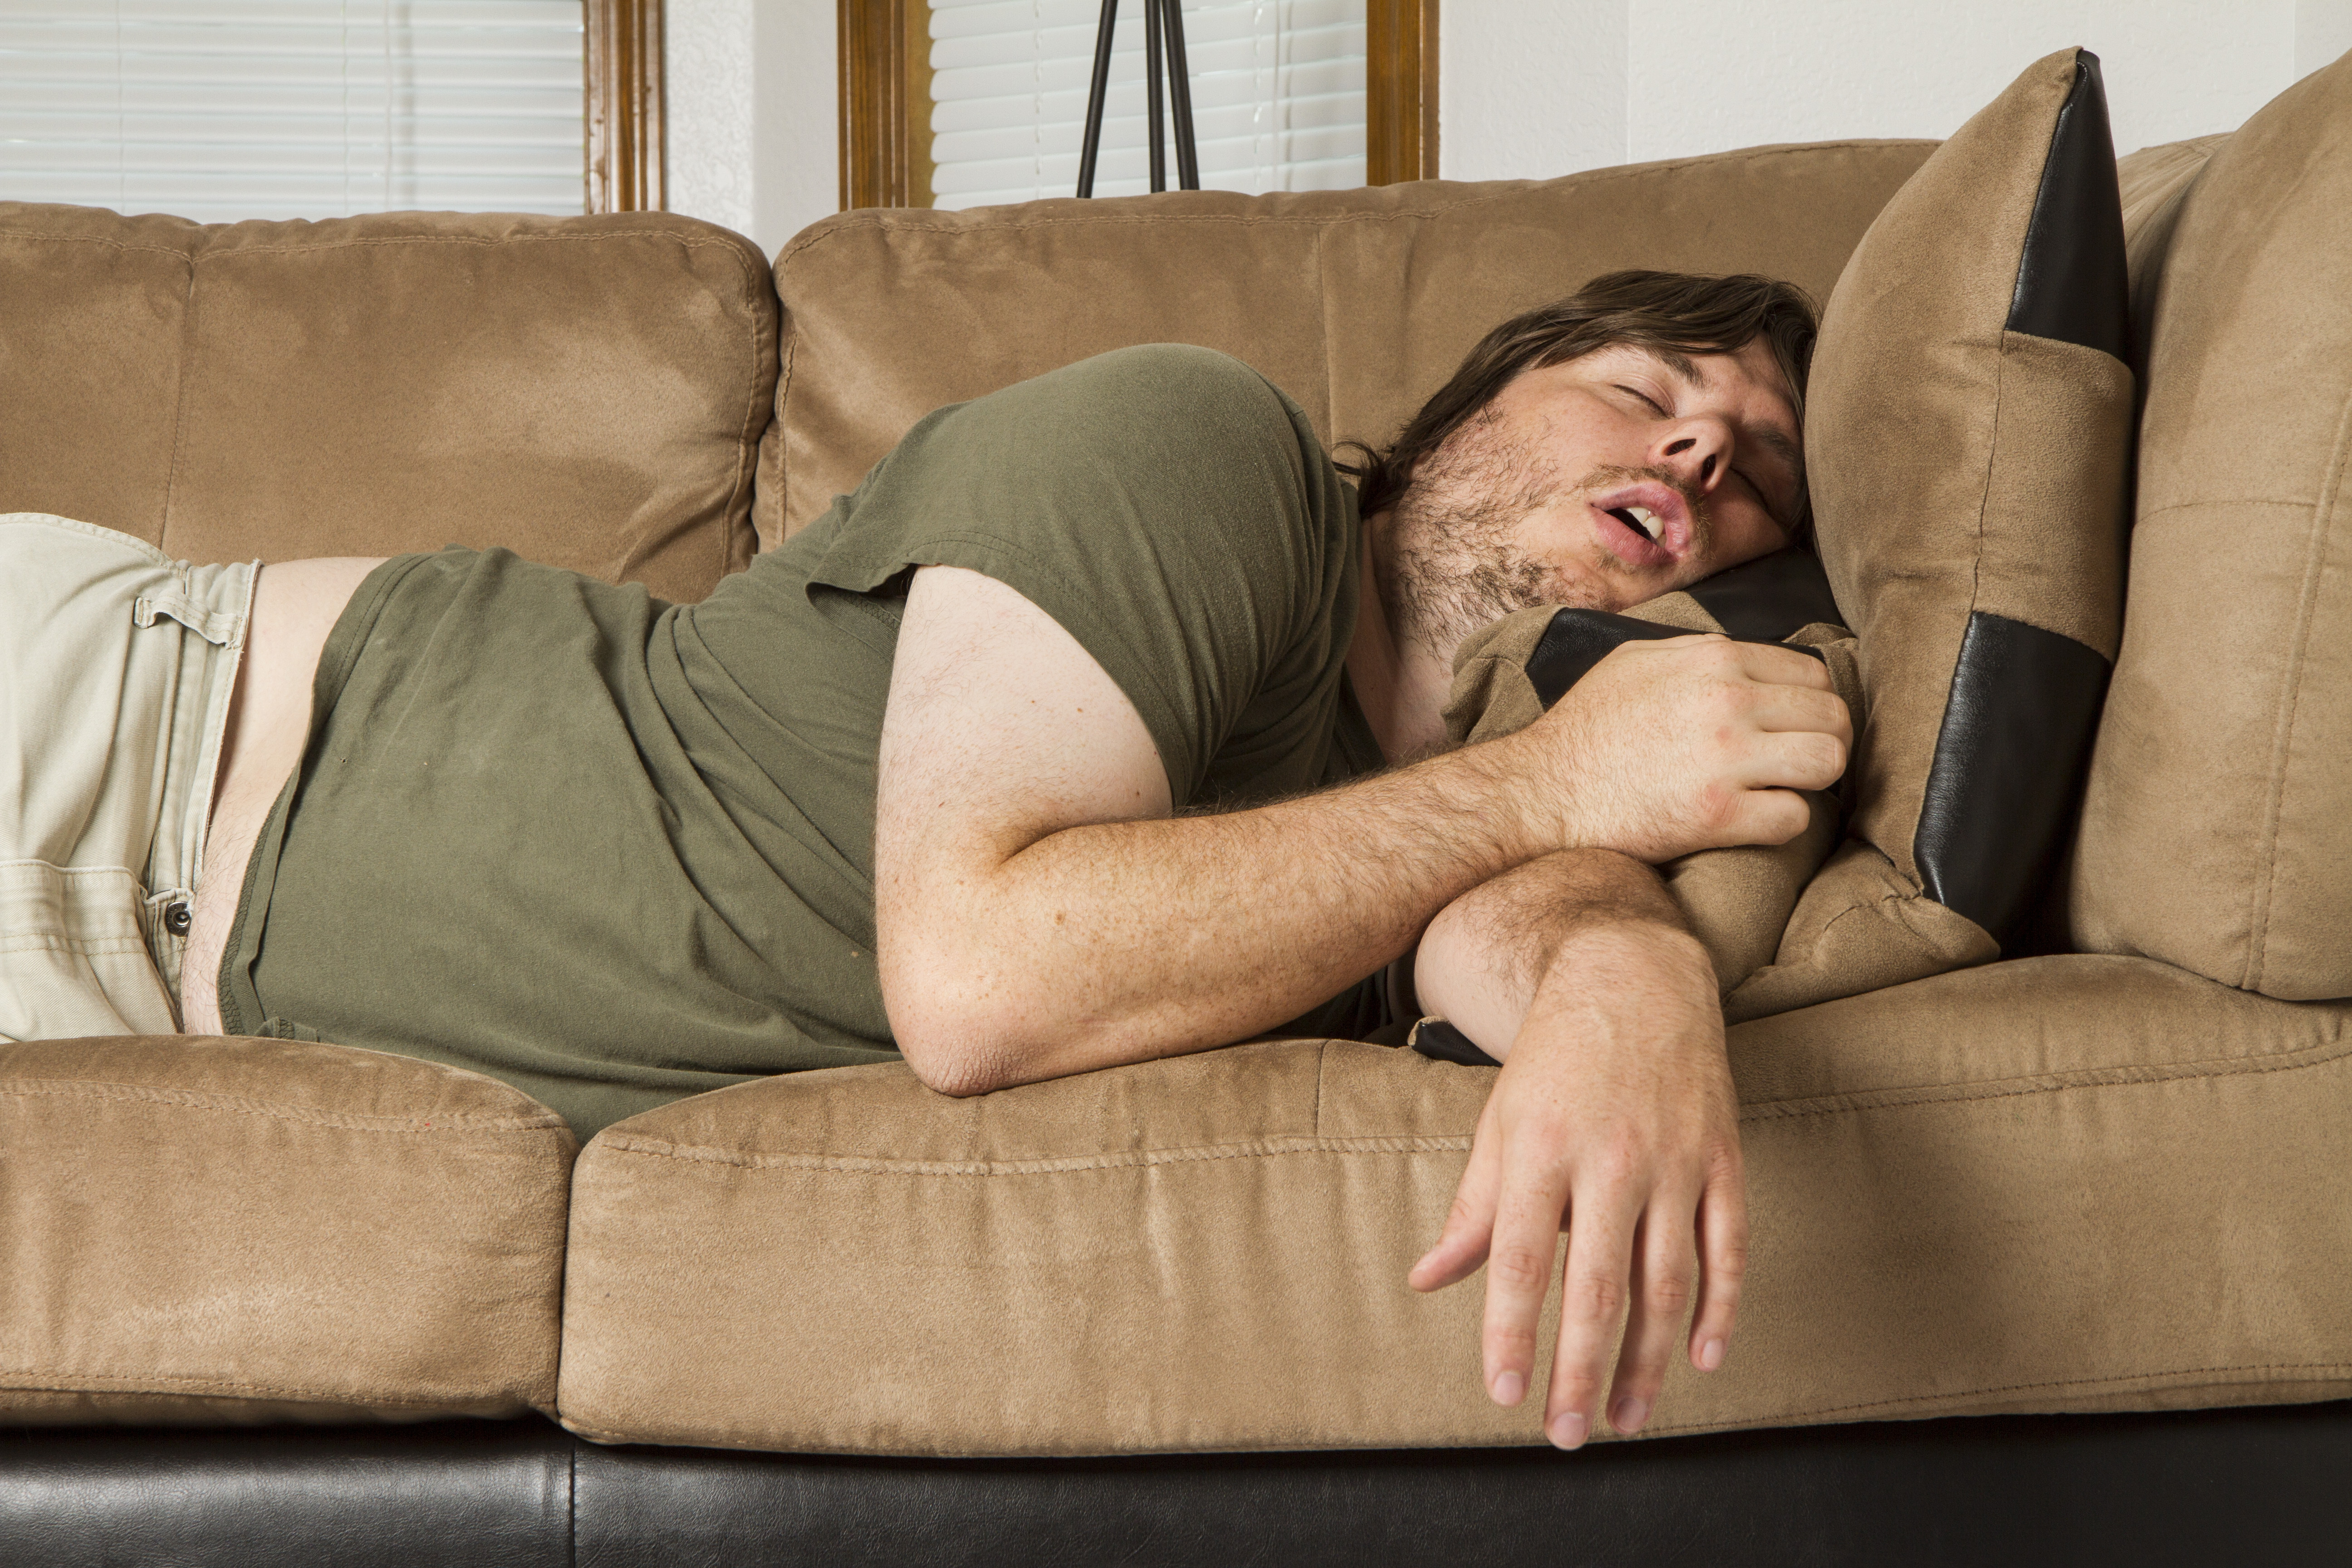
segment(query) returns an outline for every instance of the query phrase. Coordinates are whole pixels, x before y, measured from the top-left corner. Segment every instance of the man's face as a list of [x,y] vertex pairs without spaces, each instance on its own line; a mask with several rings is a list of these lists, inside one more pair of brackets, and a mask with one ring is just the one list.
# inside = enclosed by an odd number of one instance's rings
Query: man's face
[[1549,603],[1617,612],[1790,543],[1802,490],[1799,426],[1787,385],[1760,339],[1731,355],[1681,357],[1621,344],[1517,377],[1420,464],[1391,519],[1388,558],[1376,568],[1391,624],[1404,636],[1444,655],[1475,629],[1515,610]]

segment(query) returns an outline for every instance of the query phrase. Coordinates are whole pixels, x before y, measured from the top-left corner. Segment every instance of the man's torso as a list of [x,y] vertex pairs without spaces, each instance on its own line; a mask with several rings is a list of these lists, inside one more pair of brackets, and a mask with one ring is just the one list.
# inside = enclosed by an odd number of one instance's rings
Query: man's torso
[[[491,554],[403,558],[382,604],[348,605],[366,562],[285,567],[257,640],[255,735],[225,771],[209,896],[197,911],[219,958],[257,837],[264,838],[267,948],[245,943],[254,990],[226,1022],[428,1055],[496,1073],[589,1123],[754,1072],[887,1058],[891,1048],[872,971],[872,764],[908,568],[965,563],[1007,581],[1065,624],[1131,695],[1159,744],[1179,806],[1311,788],[1378,763],[1339,673],[1353,620],[1359,542],[1352,506],[1297,410],[1241,367],[1198,351],[1139,351],[1105,372],[1083,366],[928,419],[852,499],[697,606],[657,607],[642,595]],[[313,729],[309,701],[326,619],[374,616]],[[320,741],[292,812],[271,821],[279,784],[311,734]],[[578,1074],[609,1072],[639,1084],[646,1096],[566,1095]]]

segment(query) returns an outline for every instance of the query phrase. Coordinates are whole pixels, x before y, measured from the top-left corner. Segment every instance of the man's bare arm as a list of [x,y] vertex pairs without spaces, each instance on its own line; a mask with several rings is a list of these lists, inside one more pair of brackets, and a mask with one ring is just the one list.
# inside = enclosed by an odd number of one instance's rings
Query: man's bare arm
[[966,1093],[1225,1044],[1297,1016],[1403,951],[1435,912],[1479,883],[1557,847],[1606,844],[1660,859],[1708,844],[1780,842],[1803,824],[1805,806],[1789,789],[1826,785],[1843,766],[1844,716],[1816,662],[1784,651],[1697,638],[1642,645],[1612,656],[1546,718],[1518,734],[1324,793],[1250,811],[1171,820],[1169,785],[1148,731],[1123,692],[1065,630],[1011,588],[974,573],[935,566],[916,573],[902,625],[881,745],[876,848],[877,944],[885,1005],[908,1061],[932,1088]]
[[1431,925],[1415,959],[1420,999],[1505,1064],[1479,1122],[1471,1158],[1444,1233],[1409,1276],[1416,1289],[1439,1289],[1487,1265],[1484,1347],[1486,1386],[1499,1404],[1517,1405],[1531,1384],[1540,1309],[1551,1283],[1555,1237],[1565,1227],[1570,1237],[1545,1430],[1561,1447],[1578,1447],[1591,1430],[1621,1315],[1625,1328],[1609,1411],[1617,1430],[1638,1430],[1655,1405],[1676,1335],[1696,1295],[1686,1353],[1701,1371],[1720,1366],[1731,1333],[1745,1262],[1748,1230],[1734,1099],[1712,964],[1650,868],[1611,852],[1583,850],[1539,858],[1455,900]]

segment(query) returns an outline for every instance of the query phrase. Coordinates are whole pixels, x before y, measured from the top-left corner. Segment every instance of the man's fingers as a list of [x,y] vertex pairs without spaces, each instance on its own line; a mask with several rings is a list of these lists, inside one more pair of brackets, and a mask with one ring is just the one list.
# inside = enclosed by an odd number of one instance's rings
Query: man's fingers
[[1644,1215],[1634,1245],[1637,1279],[1607,1413],[1612,1428],[1626,1436],[1638,1431],[1656,1406],[1669,1359],[1691,1306],[1696,1274],[1694,1229],[1696,1200],[1687,1194],[1660,1196]]
[[1834,693],[1834,683],[1824,662],[1819,658],[1780,645],[1730,640],[1727,645],[1736,658],[1738,668],[1751,679],[1769,685],[1807,688]]
[[1571,1220],[1569,1252],[1563,1278],[1559,1329],[1547,1405],[1545,1434],[1561,1448],[1578,1448],[1590,1436],[1605,1379],[1609,1352],[1616,1339],[1628,1298],[1633,1233],[1638,1214],[1630,1200],[1631,1184],[1622,1180],[1607,1184],[1592,1183],[1580,1186]]
[[[1487,1261],[1482,1342],[1485,1376],[1490,1396],[1505,1406],[1517,1405],[1531,1383],[1541,1307],[1553,1278],[1553,1263],[1568,1196],[1566,1173],[1547,1164],[1509,1173],[1498,1201]],[[1529,1140],[1530,1146],[1558,1148],[1560,1138]]]
[[1747,737],[1727,781],[1746,788],[1827,789],[1834,784],[1846,769],[1848,744],[1834,734],[1808,731],[1757,732]]
[[1701,1268],[1698,1308],[1692,1325],[1688,1352],[1693,1365],[1702,1371],[1714,1371],[1723,1363],[1734,1326],[1748,1259],[1748,1226],[1745,1203],[1744,1176],[1736,1153],[1719,1162],[1701,1198],[1698,1210],[1698,1253]]
[[1742,792],[1734,804],[1726,828],[1705,847],[1710,847],[1735,845],[1782,845],[1804,831],[1811,820],[1811,806],[1802,795],[1787,789],[1753,789]]
[[1851,715],[1843,700],[1834,691],[1804,687],[1758,684],[1753,689],[1755,699],[1751,718],[1756,728],[1768,731],[1814,731],[1837,737],[1843,743],[1852,743]]
[[1408,1273],[1408,1284],[1413,1289],[1426,1292],[1446,1288],[1475,1271],[1487,1257],[1494,1222],[1500,1170],[1500,1135],[1495,1130],[1491,1096],[1488,1110],[1482,1112],[1471,1153],[1446,1222],[1438,1239]]

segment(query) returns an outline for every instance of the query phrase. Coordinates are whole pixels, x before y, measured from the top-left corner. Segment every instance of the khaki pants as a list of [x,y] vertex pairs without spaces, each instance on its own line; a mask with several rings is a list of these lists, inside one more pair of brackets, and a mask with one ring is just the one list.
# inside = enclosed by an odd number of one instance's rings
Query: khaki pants
[[192,567],[129,535],[44,513],[0,514],[0,1040],[176,1032],[181,956],[203,859],[214,785],[258,563]]

